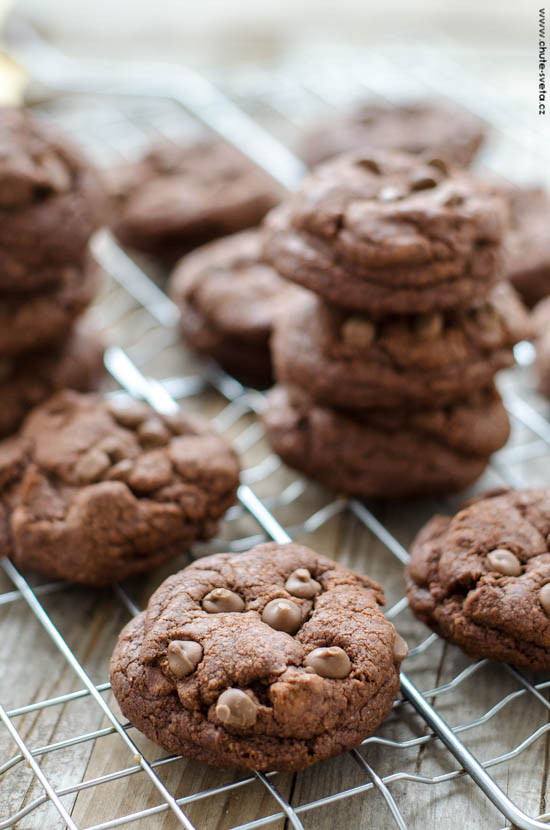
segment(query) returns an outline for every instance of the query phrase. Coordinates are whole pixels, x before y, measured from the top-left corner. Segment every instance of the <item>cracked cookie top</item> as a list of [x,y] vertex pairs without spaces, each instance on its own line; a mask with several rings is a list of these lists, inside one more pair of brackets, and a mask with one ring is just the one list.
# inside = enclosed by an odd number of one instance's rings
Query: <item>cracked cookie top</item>
[[550,492],[547,488],[509,491],[475,501],[453,517],[435,516],[422,530],[412,546],[410,563],[407,568],[407,593],[413,612],[443,636],[460,645],[469,655],[504,661],[536,670],[550,669]]
[[[374,717],[386,708],[395,694],[399,664],[406,654],[405,643],[382,613],[383,593],[378,583],[347,569],[301,545],[269,543],[240,554],[221,554],[202,559],[167,579],[152,596],[146,612],[128,626],[127,638],[123,633],[111,664],[114,691],[123,711],[147,733],[154,728],[157,741],[168,728],[176,735],[181,726],[182,737],[196,729],[196,740],[200,745],[205,728],[211,737],[206,748],[214,763],[225,742],[252,752],[265,740],[267,753],[272,739],[278,741],[284,765],[285,745],[302,754],[301,742],[319,738],[358,723],[363,709],[372,706]],[[147,700],[137,701],[134,683],[128,685],[128,670],[149,679],[152,693],[161,688],[171,702],[146,715]],[[128,653],[138,654],[139,665],[123,668]]]
[[17,563],[53,576],[89,584],[107,584],[150,568],[215,530],[216,521],[234,500],[239,474],[238,460],[227,443],[204,420],[186,415],[160,416],[143,402],[118,403],[99,396],[63,391],[31,412],[17,435],[0,443],[0,533],[4,547]]

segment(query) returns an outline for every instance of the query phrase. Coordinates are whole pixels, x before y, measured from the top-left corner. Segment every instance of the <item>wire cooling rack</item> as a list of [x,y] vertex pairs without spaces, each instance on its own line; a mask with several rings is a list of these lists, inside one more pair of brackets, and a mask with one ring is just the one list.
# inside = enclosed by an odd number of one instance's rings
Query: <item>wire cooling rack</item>
[[[256,417],[264,399],[208,363],[196,361],[177,342],[178,311],[162,290],[162,279],[129,257],[104,231],[93,239],[93,252],[106,274],[103,293],[92,312],[111,341],[105,362],[115,384],[109,394],[139,396],[166,413],[180,405],[208,413],[241,453],[245,467],[237,505],[228,511],[217,538],[195,548],[193,555],[244,549],[267,539],[303,541],[384,583],[389,602],[388,614],[412,646],[401,680],[401,695],[387,721],[356,750],[296,774],[242,774],[211,769],[161,752],[122,719],[105,681],[108,659],[121,625],[141,607],[166,574],[189,561],[185,555],[153,575],[101,592],[25,577],[5,558],[1,564],[0,718],[6,730],[0,736],[0,828],[84,828],[97,830],[127,825],[151,828],[333,827],[345,820],[350,827],[418,828],[430,825],[499,828],[504,820],[522,828],[545,827],[550,719],[549,680],[485,661],[472,662],[414,620],[403,597],[402,571],[411,537],[433,512],[456,510],[459,497],[399,506],[368,504],[332,496],[284,467],[266,446]],[[391,98],[406,78],[407,94],[425,92],[430,57],[406,75],[381,55],[366,61],[348,53],[342,68],[320,73],[299,56],[268,72],[257,68],[212,82],[181,68],[71,62],[28,33],[13,48],[31,72],[57,93],[38,109],[70,131],[105,165],[133,156],[154,135],[176,139],[196,126],[197,118],[235,142],[286,186],[293,186],[304,167],[277,139],[294,140],[310,114],[367,93]],[[533,392],[530,345],[517,346],[518,367],[502,376],[501,389],[514,426],[511,441],[498,454],[477,488],[547,483],[550,437],[547,405]],[[501,130],[509,121],[496,109],[492,122],[498,129],[496,151],[487,160],[516,158],[522,135]],[[448,89],[450,68],[438,78]],[[475,101],[487,108],[477,87]]]

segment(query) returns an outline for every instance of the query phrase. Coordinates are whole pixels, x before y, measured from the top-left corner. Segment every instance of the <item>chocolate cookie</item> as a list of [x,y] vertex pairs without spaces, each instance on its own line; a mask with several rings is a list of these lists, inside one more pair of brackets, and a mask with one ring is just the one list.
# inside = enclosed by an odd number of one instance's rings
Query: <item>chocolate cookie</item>
[[166,263],[173,263],[183,254],[211,240],[257,225],[262,218],[280,199],[279,189],[271,178],[230,145],[220,140],[205,139],[183,146],[167,143],[156,147],[140,162],[112,174],[108,185],[115,202],[113,231],[123,244],[152,255]]
[[379,609],[385,600],[380,585],[300,545],[271,543],[237,555],[221,554],[202,559],[167,579],[152,596],[147,611],[137,616],[123,629],[111,660],[111,686],[125,716],[147,736],[165,749],[216,766],[264,770],[296,770],[354,747],[373,732],[390,711],[399,687],[399,666],[407,651],[405,643]]
[[536,369],[540,391],[545,395],[550,398],[550,296],[540,302],[533,311],[533,325],[535,333],[536,359]]
[[69,264],[82,260],[90,235],[101,224],[104,207],[104,195],[96,174],[70,141],[40,122],[23,109],[0,108],[0,290],[21,292],[55,284],[59,279],[59,271]]
[[546,192],[538,188],[516,188],[508,190],[511,207],[511,228],[505,238],[505,273],[529,306],[533,305],[550,293],[550,237],[549,233],[550,221],[550,199]]
[[95,263],[89,256],[82,265],[66,266],[59,273],[60,279],[56,285],[33,292],[8,293],[0,295],[0,357],[12,356],[54,342],[66,339],[73,321],[85,310],[95,296],[99,281],[99,271]]
[[415,153],[429,152],[436,155],[441,155],[457,165],[469,165],[484,140],[485,128],[481,121],[470,113],[433,100],[399,105],[364,103],[343,117],[335,117],[309,131],[303,140],[301,153],[306,162],[313,165],[345,152],[364,149],[365,147]]
[[186,256],[177,267],[171,279],[171,293],[181,312],[181,331],[183,339],[195,350],[216,360],[231,374],[256,386],[263,387],[270,385],[272,376],[269,342],[274,319],[278,312],[287,310],[302,291],[278,276],[274,270],[260,261],[261,241],[258,231],[250,230],[211,243]]
[[347,412],[317,405],[301,390],[277,386],[267,396],[263,419],[268,440],[276,453],[288,464],[333,490],[364,498],[401,499],[441,494],[461,490],[479,477],[487,465],[489,456],[505,443],[509,435],[509,422],[500,398],[493,388],[473,394],[468,401],[446,408],[412,412],[402,409]]
[[494,288],[488,300],[465,309],[388,318],[375,322],[364,315],[352,314],[327,305],[310,294],[305,294],[277,320],[272,344],[276,377],[282,383],[305,388],[314,400],[337,407],[437,407],[462,399],[470,392],[491,384],[495,371],[513,364],[512,345],[530,335],[529,316],[511,286],[502,282]]
[[2,551],[12,557],[16,564],[50,576],[91,585],[106,585],[149,570],[185,549],[198,538],[206,538],[214,533],[217,521],[234,501],[239,471],[237,459],[229,445],[202,420],[182,415],[171,417],[158,416],[146,405],[135,401],[127,406],[98,397],[64,390],[30,413],[18,434],[0,443],[0,542]]
[[18,428],[26,415],[33,407],[49,398],[54,392],[66,388],[84,392],[93,390],[97,385],[103,372],[103,356],[104,344],[101,338],[86,320],[78,323],[74,330],[66,340],[46,350],[42,349],[25,353],[17,357],[0,359],[0,398],[2,402],[0,409],[0,437],[12,433]]
[[341,307],[366,311],[374,315],[420,313],[468,305],[487,294],[492,284],[500,278],[499,244],[507,218],[505,200],[489,186],[433,157],[426,158],[380,151],[367,154],[353,154],[322,165],[304,181],[287,203],[272,212],[266,220],[263,254],[282,276],[301,284]]
[[506,662],[533,670],[549,671],[550,667],[550,489],[514,490],[472,503],[453,517],[434,516],[420,532],[411,548],[411,559],[407,569],[407,594],[411,608],[416,616],[444,638],[460,646],[468,655]]

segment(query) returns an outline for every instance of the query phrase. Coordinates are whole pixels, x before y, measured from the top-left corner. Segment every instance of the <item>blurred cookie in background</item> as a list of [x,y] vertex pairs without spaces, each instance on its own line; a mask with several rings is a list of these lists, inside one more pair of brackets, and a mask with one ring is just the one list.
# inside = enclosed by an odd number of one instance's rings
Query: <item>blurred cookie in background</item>
[[536,357],[536,370],[539,389],[546,397],[550,398],[550,297],[547,297],[538,304],[534,310],[532,316],[535,335]]
[[24,108],[4,107],[0,109],[0,292],[28,292],[52,286],[61,281],[60,273],[69,266],[81,266],[85,258],[89,238],[102,222],[105,204],[104,195],[98,175],[73,142]]
[[181,145],[165,142],[154,147],[139,161],[113,169],[104,178],[113,203],[112,230],[122,244],[147,254],[166,265],[173,265],[179,258],[193,249],[210,241],[257,225],[270,208],[277,204],[282,194],[273,179],[228,143],[218,139],[205,138]]
[[249,230],[209,243],[183,258],[176,268],[171,278],[170,291],[181,312],[181,333],[183,340],[197,352],[214,359],[230,373],[247,383],[261,388],[269,386],[272,380],[272,367],[269,343],[276,314],[291,308],[297,298],[305,292],[280,277],[273,268],[261,261],[261,240],[259,230]]
[[505,239],[505,274],[521,295],[527,305],[532,306],[550,293],[550,197],[543,189],[534,187],[528,188],[514,188],[507,188],[511,215],[511,228]]
[[311,167],[338,154],[368,147],[373,148],[421,153],[425,151],[440,155],[449,161],[461,166],[469,165],[484,141],[486,129],[482,121],[468,111],[434,101],[420,101],[412,103],[397,105],[374,103],[363,103],[344,115],[338,115],[312,128],[301,141],[300,154]]
[[82,392],[93,391],[98,385],[104,372],[103,358],[104,340],[85,317],[78,323],[65,340],[47,349],[36,349],[17,356],[0,358],[0,397],[3,403],[0,409],[0,436],[5,436],[15,431],[32,408],[45,400],[56,391],[67,388]]
[[74,142],[28,109],[5,106],[0,108],[0,393],[2,401],[0,416],[0,437],[17,430],[30,409],[60,389],[69,388],[84,392],[93,390],[100,380],[103,369],[103,340],[87,320],[76,322],[96,296],[101,273],[89,250],[89,238],[102,222],[106,202],[99,176]]
[[100,280],[100,269],[89,254],[82,264],[68,265],[59,270],[57,284],[33,292],[25,291],[0,293],[0,356],[16,355],[31,349],[58,343],[68,336],[75,321],[95,298]]

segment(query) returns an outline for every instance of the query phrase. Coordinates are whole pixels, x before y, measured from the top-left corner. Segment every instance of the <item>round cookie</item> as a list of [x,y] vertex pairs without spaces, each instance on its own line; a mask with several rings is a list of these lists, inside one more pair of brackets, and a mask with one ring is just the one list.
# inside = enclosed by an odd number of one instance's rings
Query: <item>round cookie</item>
[[468,305],[486,295],[494,282],[500,279],[500,242],[507,217],[505,200],[490,187],[465,172],[450,167],[441,159],[375,151],[367,154],[352,154],[321,165],[301,185],[289,201],[270,213],[265,222],[264,257],[281,275],[325,297],[328,302],[346,308],[366,311],[373,315],[420,313]]
[[357,410],[352,413],[317,405],[301,390],[275,386],[267,396],[263,417],[267,438],[273,449],[288,465],[304,473],[332,490],[363,498],[400,499],[416,498],[458,491],[470,484],[482,474],[492,453],[504,445],[509,435],[509,422],[500,398],[494,388],[473,394],[467,402],[445,408],[413,412],[404,409],[388,410]]
[[550,293],[550,239],[548,231],[550,224],[550,199],[547,193],[539,188],[510,188],[508,192],[511,208],[511,227],[505,237],[504,256],[505,274],[523,298],[527,305],[532,306]]
[[89,255],[83,265],[65,266],[59,274],[60,279],[55,285],[33,292],[6,293],[0,296],[0,357],[13,356],[66,338],[74,321],[88,306],[95,296],[99,281],[99,268]]
[[536,357],[536,370],[539,389],[545,396],[550,398],[550,296],[540,302],[534,310],[532,316],[535,335]]
[[364,103],[346,115],[330,119],[309,131],[302,142],[301,154],[308,164],[315,165],[336,155],[369,147],[415,153],[429,152],[443,157],[456,164],[466,166],[471,162],[483,142],[485,130],[481,121],[470,113],[435,101],[419,101],[413,103],[398,105]]
[[354,747],[374,731],[389,713],[399,688],[399,666],[406,653],[406,644],[379,609],[385,600],[380,585],[300,545],[269,543],[240,554],[221,554],[201,559],[166,580],[151,597],[147,611],[138,615],[123,629],[111,660],[111,686],[125,717],[164,749],[216,766],[250,769],[294,771]]
[[261,262],[261,240],[258,230],[249,230],[209,243],[182,259],[171,277],[171,293],[181,312],[181,333],[185,342],[198,352],[214,359],[231,374],[253,385],[261,387],[269,386],[272,380],[271,356],[269,342],[275,316],[290,307],[301,290],[279,277],[271,267]]
[[104,210],[104,195],[97,175],[70,141],[39,121],[24,109],[0,108],[0,288],[2,292],[34,290],[58,283],[59,273],[67,264],[82,261],[89,237],[101,223]]
[[62,391],[32,411],[16,435],[0,443],[0,544],[17,565],[57,578],[90,585],[106,585],[149,570],[184,550],[198,538],[207,538],[215,532],[217,521],[234,501],[239,478],[238,460],[230,447],[204,420],[183,415],[161,417],[144,403],[121,404],[96,395]]
[[511,286],[502,282],[496,286],[487,300],[466,309],[387,318],[377,321],[329,306],[310,294],[305,294],[277,319],[272,344],[275,373],[279,383],[305,388],[315,401],[336,407],[375,408],[410,406],[421,408],[442,406],[465,398],[469,392],[490,385],[496,371],[513,364],[512,345],[531,335],[529,316]]
[[257,225],[270,208],[280,200],[280,190],[269,176],[229,144],[219,139],[203,139],[181,146],[166,143],[156,146],[140,161],[110,174],[107,184],[114,201],[113,231],[122,244],[149,254],[169,265],[189,251],[214,239]]
[[0,436],[5,436],[15,431],[32,408],[47,399],[56,391],[67,388],[83,392],[92,391],[98,384],[104,370],[103,361],[104,342],[98,333],[84,320],[78,323],[68,338],[46,350],[42,349],[25,353],[17,357],[0,359],[0,397],[2,404],[0,411]]
[[482,497],[451,517],[435,515],[420,532],[411,547],[411,559],[406,571],[408,600],[415,615],[441,636],[458,645],[470,656],[501,661],[532,670],[549,671],[550,664],[550,489],[532,489],[505,492],[492,497]]

